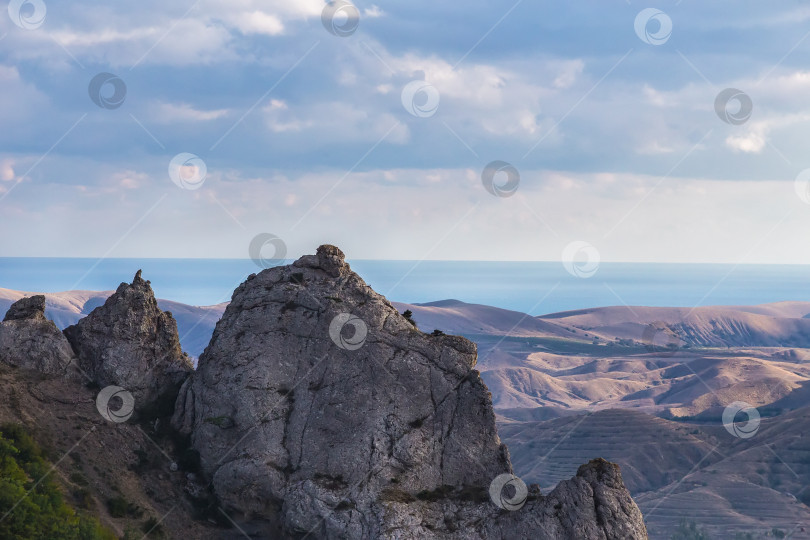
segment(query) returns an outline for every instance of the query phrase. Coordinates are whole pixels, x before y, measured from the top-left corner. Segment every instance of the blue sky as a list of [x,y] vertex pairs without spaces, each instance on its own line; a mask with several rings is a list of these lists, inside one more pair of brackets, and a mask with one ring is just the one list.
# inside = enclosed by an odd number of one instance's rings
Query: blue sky
[[[5,256],[246,257],[251,238],[266,231],[284,239],[291,257],[310,252],[321,243],[337,243],[352,258],[515,260],[557,260],[572,241],[591,243],[605,261],[810,263],[810,250],[803,249],[810,226],[810,206],[796,193],[795,178],[810,165],[807,148],[810,123],[810,8],[801,2],[660,2],[592,1],[572,2],[355,2],[360,27],[346,38],[333,35],[322,25],[323,0],[298,1],[47,2],[44,23],[33,24],[37,5],[18,1],[0,15],[0,253]],[[520,187],[512,197],[495,197],[482,186],[481,171],[494,160],[509,162],[520,172]],[[725,124],[715,112],[715,97],[725,88],[739,88],[754,102],[750,119],[741,125]],[[633,27],[638,13],[653,6],[672,21],[672,34],[659,46],[643,41]],[[90,100],[88,84],[99,73],[112,73],[127,86],[122,106],[106,109]],[[181,189],[168,174],[169,162],[181,152],[198,155],[207,172],[195,189]],[[419,117],[404,108],[402,90],[415,79],[426,82],[438,98],[438,107]],[[657,22],[644,27],[655,34]]]

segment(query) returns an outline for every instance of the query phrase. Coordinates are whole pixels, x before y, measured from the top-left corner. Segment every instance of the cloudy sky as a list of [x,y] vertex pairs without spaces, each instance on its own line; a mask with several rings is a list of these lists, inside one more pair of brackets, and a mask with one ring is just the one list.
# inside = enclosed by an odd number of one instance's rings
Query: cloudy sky
[[[800,173],[810,167],[810,9],[805,2],[695,1],[645,3],[599,0],[572,2],[357,2],[324,21],[323,0],[199,0],[120,2],[13,2],[0,20],[0,256],[247,257],[250,241],[259,233],[273,233],[285,241],[290,258],[333,242],[355,259],[559,260],[565,247],[575,241],[591,243],[605,261],[810,263],[810,199]],[[520,174],[516,192],[503,192],[506,173],[494,175],[495,189],[485,190],[481,173],[493,161],[507,162]],[[718,111],[716,98],[729,87],[743,94]]]

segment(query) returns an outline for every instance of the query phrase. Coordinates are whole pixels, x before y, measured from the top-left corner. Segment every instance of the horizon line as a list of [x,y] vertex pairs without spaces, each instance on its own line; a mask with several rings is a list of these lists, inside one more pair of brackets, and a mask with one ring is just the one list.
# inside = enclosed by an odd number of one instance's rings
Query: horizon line
[[[0,256],[0,261],[13,259],[18,260],[26,259],[39,260],[80,260],[103,261],[240,261],[249,263],[253,260],[249,258],[207,257],[83,257],[75,256],[65,257],[43,256]],[[776,262],[744,262],[670,261],[624,261],[602,260],[599,264],[658,265],[713,265],[738,266],[810,266],[810,263]],[[393,262],[416,263],[440,262],[477,263],[539,263],[562,264],[562,260],[544,260],[526,259],[522,260],[508,259],[495,259],[491,260],[477,259],[382,259],[346,258],[347,263],[360,262]],[[290,264],[298,259],[296,258],[283,259],[284,264]]]

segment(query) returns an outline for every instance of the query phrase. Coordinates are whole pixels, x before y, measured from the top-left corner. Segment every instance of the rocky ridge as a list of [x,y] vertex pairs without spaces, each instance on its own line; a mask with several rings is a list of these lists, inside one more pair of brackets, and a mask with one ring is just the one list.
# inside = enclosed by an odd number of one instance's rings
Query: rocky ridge
[[[591,461],[547,495],[513,477],[509,453],[498,437],[490,395],[476,368],[476,345],[462,337],[422,334],[383,297],[372,290],[345,262],[342,251],[333,246],[321,246],[315,255],[253,275],[237,289],[194,373],[180,347],[174,317],[158,308],[150,284],[138,274],[79,323],[61,332],[44,316],[44,297],[25,298],[14,304],[0,326],[0,361],[64,378],[64,363],[76,363],[94,386],[119,385],[132,393],[144,418],[173,413],[172,425],[191,446],[167,451],[199,456],[200,469],[193,474],[170,469],[186,478],[190,500],[183,502],[175,521],[190,520],[193,500],[214,498],[222,513],[256,538],[580,538],[591,539],[648,538],[641,514],[624,486],[618,466],[602,460]],[[493,489],[493,480],[508,478],[510,487]],[[205,538],[228,537],[214,532]]]
[[87,377],[100,386],[117,385],[126,389],[135,397],[135,405],[138,410],[151,413],[162,410],[171,410],[178,389],[192,369],[191,362],[181,349],[176,323],[171,313],[160,310],[149,282],[142,279],[140,269],[131,284],[122,283],[113,295],[76,324],[65,329],[64,333],[77,355],[80,367]]
[[640,512],[624,487],[617,466],[598,460],[582,467],[576,478],[562,483],[547,498],[532,490],[520,511],[506,512],[489,501],[488,488],[495,477],[512,471],[508,451],[498,438],[489,392],[475,369],[476,345],[462,337],[422,334],[383,297],[372,290],[344,261],[343,253],[333,246],[321,246],[316,255],[302,257],[292,265],[269,269],[251,277],[237,289],[193,375],[182,387],[173,419],[174,426],[189,437],[221,503],[262,535],[313,536],[320,538],[480,538],[511,537],[564,538],[647,538]]

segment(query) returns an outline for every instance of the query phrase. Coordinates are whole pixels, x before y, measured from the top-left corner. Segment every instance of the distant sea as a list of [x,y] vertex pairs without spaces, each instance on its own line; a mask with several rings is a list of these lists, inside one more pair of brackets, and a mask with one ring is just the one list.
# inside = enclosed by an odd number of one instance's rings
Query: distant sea
[[[651,306],[747,305],[789,300],[810,301],[810,266],[794,265],[653,264],[649,263],[602,263],[595,275],[587,279],[573,277],[557,262],[517,262],[397,261],[358,260],[349,262],[370,286],[393,301],[421,303],[447,299],[490,305],[537,315],[584,308],[625,304]],[[150,280],[158,297],[193,305],[209,305],[229,301],[234,288],[250,274],[262,270],[249,260],[197,259],[106,259],[56,258],[0,258],[0,287],[33,292],[56,292],[70,290],[112,290],[125,281],[130,283],[137,269],[143,269],[144,278]]]

